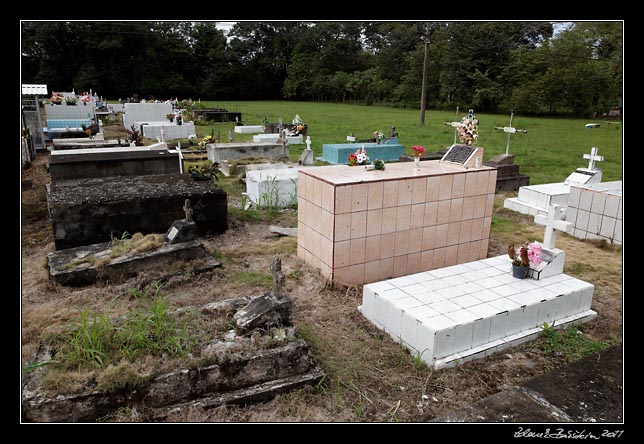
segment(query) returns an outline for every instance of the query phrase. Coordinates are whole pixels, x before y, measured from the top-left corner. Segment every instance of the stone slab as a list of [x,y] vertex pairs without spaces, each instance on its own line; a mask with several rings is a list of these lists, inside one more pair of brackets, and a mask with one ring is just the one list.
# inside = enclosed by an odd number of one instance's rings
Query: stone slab
[[71,266],[75,260],[81,259],[91,255],[103,254],[109,256],[110,248],[109,243],[103,243],[61,250],[48,255],[48,267],[50,279],[62,285],[71,286],[89,285],[99,280],[113,280],[117,277],[124,276],[131,276],[148,269],[157,269],[168,267],[180,260],[191,260],[205,257],[205,250],[199,240],[172,244],[165,244],[153,251],[125,255],[112,259],[100,269],[88,262],[83,262],[76,266]]
[[171,152],[166,149],[160,150],[152,150],[146,147],[126,147],[118,148],[102,148],[53,151],[49,158],[49,170],[52,180],[91,178],[113,176],[128,176],[174,174],[179,174],[179,157],[177,152]]
[[247,171],[246,176],[246,183],[247,193],[251,201],[256,204],[262,206],[276,205],[280,207],[286,207],[297,203],[298,172],[301,167],[294,167],[292,168],[264,169]]
[[234,127],[234,131],[235,133],[244,134],[261,133],[264,131],[264,127],[261,125],[239,125]]
[[174,221],[184,218],[183,204],[190,198],[193,210],[193,217],[201,235],[223,233],[227,228],[227,194],[212,181],[194,181],[189,175],[174,175],[161,175],[90,178],[82,179],[62,180],[49,184],[47,195],[49,212],[56,250],[110,241],[112,231],[121,232],[164,233]]
[[466,407],[436,418],[431,422],[502,422],[535,423],[565,422],[588,423],[623,422],[623,348],[621,344],[598,352],[537,377],[529,380],[520,386],[507,389],[476,402]]
[[[280,134],[258,134],[253,136],[253,142],[260,143],[277,143],[280,138]],[[296,136],[287,136],[286,141],[290,144],[303,144],[304,140],[301,134]]]

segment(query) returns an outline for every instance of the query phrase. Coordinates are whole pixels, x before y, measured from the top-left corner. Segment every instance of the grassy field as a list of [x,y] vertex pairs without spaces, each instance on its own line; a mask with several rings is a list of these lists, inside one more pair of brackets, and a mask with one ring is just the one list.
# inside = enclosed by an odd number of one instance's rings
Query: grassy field
[[[431,152],[453,144],[454,129],[443,124],[454,120],[455,112],[429,110],[426,114],[426,126],[419,126],[419,110],[342,104],[275,101],[249,101],[244,102],[201,102],[209,106],[215,106],[242,113],[244,123],[248,125],[260,125],[265,116],[270,122],[277,122],[280,117],[288,123],[298,114],[307,125],[316,157],[322,155],[322,145],[328,143],[345,143],[347,134],[354,133],[359,140],[371,137],[374,131],[380,131],[387,135],[392,125],[399,133],[399,140],[410,154],[412,145],[422,145]],[[606,159],[598,165],[603,171],[603,181],[621,180],[622,176],[622,125],[603,125],[599,128],[586,129],[584,125],[592,120],[514,116],[513,127],[528,130],[527,134],[512,135],[510,152],[516,155],[516,161],[521,167],[521,172],[531,176],[531,184],[562,182],[575,168],[588,166],[583,157],[594,145]],[[505,151],[507,134],[493,128],[509,124],[509,115],[477,114],[479,121],[479,145],[485,148],[485,160]],[[233,123],[219,123],[196,127],[199,136],[220,133],[222,141],[228,141],[228,131],[233,127]],[[292,145],[291,156],[294,161],[298,158],[305,145]],[[242,135],[234,133],[234,141],[252,140],[252,135]],[[467,110],[458,114],[463,117]]]

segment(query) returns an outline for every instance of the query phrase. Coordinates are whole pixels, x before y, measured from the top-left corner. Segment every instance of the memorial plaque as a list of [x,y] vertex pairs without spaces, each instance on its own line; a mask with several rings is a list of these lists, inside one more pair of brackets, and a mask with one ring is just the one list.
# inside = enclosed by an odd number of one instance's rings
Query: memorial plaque
[[443,157],[440,161],[445,161],[454,163],[464,165],[470,157],[476,150],[476,147],[469,146],[465,145],[453,145],[449,150]]

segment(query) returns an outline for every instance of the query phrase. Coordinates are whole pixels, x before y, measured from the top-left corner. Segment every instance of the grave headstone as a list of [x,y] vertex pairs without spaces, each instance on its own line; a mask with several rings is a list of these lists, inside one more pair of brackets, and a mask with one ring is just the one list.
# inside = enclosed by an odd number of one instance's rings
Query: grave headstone
[[313,152],[311,148],[311,141],[310,136],[307,136],[306,141],[306,149],[305,149],[300,157],[299,162],[302,165],[313,165],[314,161],[314,156]]
[[483,152],[483,148],[469,145],[456,144],[451,147],[448,150],[443,156],[440,161],[442,163],[446,163],[461,166],[465,168],[480,168],[482,164]]
[[513,154],[499,154],[484,162],[484,165],[496,168],[497,170],[497,177],[496,192],[503,191],[515,191],[524,186],[529,185],[530,177],[519,173],[520,166],[514,163],[515,157]]

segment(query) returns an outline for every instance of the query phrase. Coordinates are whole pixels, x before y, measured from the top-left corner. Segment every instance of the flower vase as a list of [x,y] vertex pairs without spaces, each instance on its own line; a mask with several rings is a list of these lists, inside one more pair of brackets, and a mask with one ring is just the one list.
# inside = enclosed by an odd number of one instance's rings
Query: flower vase
[[420,171],[420,157],[418,156],[414,156],[413,160],[414,164],[414,170],[416,171]]
[[512,271],[513,277],[520,279],[522,279],[526,278],[529,270],[529,266],[517,265],[512,264]]

